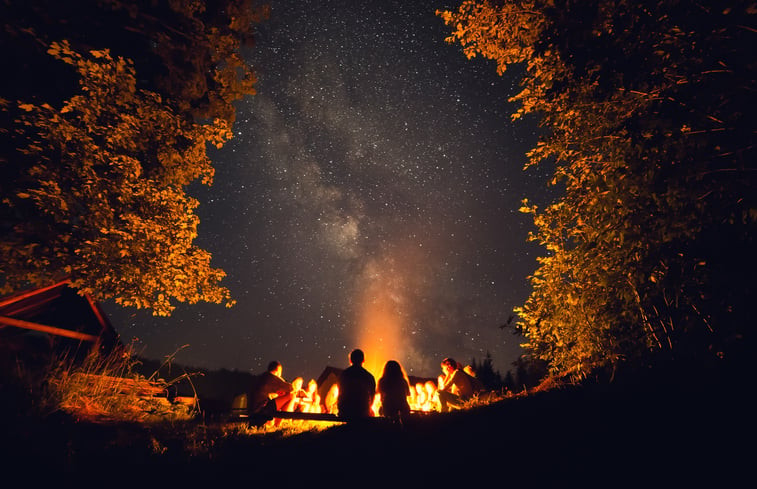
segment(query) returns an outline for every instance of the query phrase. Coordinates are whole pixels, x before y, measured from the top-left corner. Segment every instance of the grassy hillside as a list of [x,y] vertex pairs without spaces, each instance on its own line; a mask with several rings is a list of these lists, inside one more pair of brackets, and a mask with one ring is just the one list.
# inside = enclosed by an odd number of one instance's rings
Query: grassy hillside
[[362,425],[339,425],[289,436],[285,432],[255,433],[223,423],[193,422],[154,424],[98,424],[78,422],[60,413],[42,418],[22,415],[3,420],[7,454],[2,458],[12,473],[38,478],[51,477],[57,483],[70,479],[80,485],[99,484],[106,481],[128,485],[150,481],[149,485],[191,483],[193,487],[272,483],[284,487],[426,487],[439,484],[467,487],[505,487],[516,483],[542,487],[602,485],[612,487],[632,485],[681,487],[685,484],[711,482],[717,487],[732,487],[748,466],[752,405],[740,371],[714,366],[651,370],[622,375],[609,382],[559,386],[465,411],[412,418],[402,426],[378,420]]

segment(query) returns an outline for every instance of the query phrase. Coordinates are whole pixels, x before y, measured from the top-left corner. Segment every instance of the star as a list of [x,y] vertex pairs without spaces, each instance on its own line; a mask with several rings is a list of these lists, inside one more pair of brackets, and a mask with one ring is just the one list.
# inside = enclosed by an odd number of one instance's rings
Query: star
[[105,304],[122,337],[139,336],[147,357],[161,357],[188,343],[176,361],[199,367],[261,371],[270,360],[280,360],[294,377],[316,378],[327,365],[346,366],[348,351],[361,346],[373,370],[389,359],[399,360],[410,374],[435,376],[441,359],[451,356],[467,362],[491,352],[495,368],[505,373],[521,353],[518,338],[499,328],[528,295],[527,277],[536,268],[534,244],[528,243],[529,217],[517,212],[523,197],[538,195],[545,183],[542,175],[522,171],[526,151],[536,140],[534,123],[509,121],[512,108],[505,101],[516,92],[515,78],[498,76],[492,63],[466,59],[459,47],[443,42],[448,33],[435,11],[446,6],[439,1],[358,3],[305,0],[296,2],[272,1],[270,19],[259,25],[256,45],[244,54],[258,76],[257,94],[239,103],[233,140],[211,154],[216,171],[213,187],[196,190],[201,221],[197,244],[213,253],[213,264],[229,274],[224,282],[238,303],[230,309],[210,304],[180,305],[171,318],[160,318]]

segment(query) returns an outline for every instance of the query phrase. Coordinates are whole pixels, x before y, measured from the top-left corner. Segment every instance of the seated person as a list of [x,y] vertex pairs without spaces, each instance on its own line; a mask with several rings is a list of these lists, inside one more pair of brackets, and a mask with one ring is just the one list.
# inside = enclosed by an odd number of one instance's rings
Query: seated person
[[386,417],[395,418],[401,418],[409,416],[410,410],[410,406],[408,402],[411,393],[407,377],[399,363],[394,360],[390,360],[385,364],[382,376],[378,381],[377,392],[381,399],[381,406],[378,414]]
[[364,359],[364,354],[362,350],[356,349],[349,354],[350,366],[341,373],[338,380],[339,388],[337,403],[338,414],[340,418],[351,421],[372,417],[371,409],[374,401],[376,387],[375,377],[363,367]]
[[438,391],[440,406],[442,412],[447,412],[454,408],[460,409],[466,401],[471,398],[473,394],[473,387],[469,376],[464,372],[459,364],[453,358],[446,358],[441,362],[441,367],[444,374],[444,378],[441,382],[441,387]]
[[467,374],[469,375],[471,382],[473,390],[473,394],[480,394],[486,390],[482,382],[477,376],[476,372],[471,365],[466,365],[463,370]]
[[269,411],[283,410],[288,405],[292,398],[292,385],[282,378],[282,365],[276,361],[270,362],[266,371],[256,377],[248,394],[248,414],[252,420],[253,414]]

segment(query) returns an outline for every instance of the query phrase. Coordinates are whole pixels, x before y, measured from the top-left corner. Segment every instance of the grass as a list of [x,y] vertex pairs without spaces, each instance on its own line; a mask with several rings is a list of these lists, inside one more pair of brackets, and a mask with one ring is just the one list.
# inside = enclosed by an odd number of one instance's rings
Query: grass
[[223,423],[219,424],[220,428],[220,436],[226,438],[238,438],[254,436],[267,436],[274,435],[284,438],[308,432],[319,432],[341,424],[336,422],[322,421],[294,420],[283,419],[279,425],[275,426],[268,424],[259,427],[251,426],[246,422],[237,422]]
[[[80,370],[62,367],[55,389],[69,383],[56,397],[70,404],[84,403],[87,409],[57,409],[38,415],[3,419],[4,447],[13,453],[2,458],[11,476],[15,470],[42,478],[41,466],[56,485],[74,480],[78,486],[101,485],[103,480],[130,486],[188,484],[193,486],[272,485],[284,487],[359,485],[363,487],[428,487],[432,485],[560,487],[568,485],[616,487],[634,483],[655,487],[710,483],[715,487],[728,487],[752,460],[738,447],[752,442],[745,427],[752,416],[744,377],[708,374],[707,384],[718,388],[709,393],[703,390],[703,374],[711,370],[681,370],[663,375],[658,371],[609,383],[564,384],[551,379],[523,391],[473,400],[461,411],[416,416],[399,425],[380,419],[364,424],[341,424],[284,420],[278,429],[248,427],[246,423],[206,422],[198,417],[144,416],[145,409],[118,418],[105,415],[85,416],[76,413],[100,411],[91,407],[93,395],[85,403],[71,380]],[[128,363],[134,357],[124,357],[127,366],[112,359],[94,371],[129,377]],[[100,404],[110,397],[125,400],[101,385]],[[122,404],[114,404],[109,411],[123,409]],[[140,377],[135,386],[150,378]]]
[[137,362],[132,346],[116,348],[104,356],[94,349],[80,362],[74,361],[70,355],[65,354],[52,360],[42,401],[42,405],[51,413],[58,410],[68,413],[76,419],[92,422],[139,422],[146,423],[188,421],[197,415],[197,405],[192,403],[169,401],[167,391],[170,386],[190,376],[186,373],[169,382],[151,377],[145,377],[135,372]]

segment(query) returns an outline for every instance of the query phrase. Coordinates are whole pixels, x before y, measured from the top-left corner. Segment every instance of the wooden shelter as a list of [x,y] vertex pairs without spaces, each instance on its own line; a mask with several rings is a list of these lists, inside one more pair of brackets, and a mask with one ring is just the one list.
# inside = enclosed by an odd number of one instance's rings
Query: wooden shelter
[[325,399],[331,387],[338,382],[339,377],[343,370],[343,369],[331,366],[327,366],[316,381],[318,388],[317,392],[323,402]]
[[46,334],[56,338],[61,338],[64,343],[79,342],[90,343],[92,348],[98,346],[109,349],[119,342],[118,336],[99,304],[88,295],[80,295],[70,285],[69,280],[62,280],[51,285],[22,291],[0,299],[0,333],[6,336],[12,334],[20,334],[20,330]]

